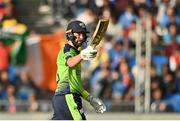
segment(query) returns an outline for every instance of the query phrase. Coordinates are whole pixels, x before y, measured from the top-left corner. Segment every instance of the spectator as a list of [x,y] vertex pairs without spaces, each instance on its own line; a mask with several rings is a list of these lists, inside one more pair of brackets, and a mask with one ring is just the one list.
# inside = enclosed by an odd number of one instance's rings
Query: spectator
[[176,24],[170,24],[168,28],[168,32],[163,35],[163,40],[164,44],[168,45],[169,44],[170,44],[173,39],[175,39],[178,45],[179,43],[180,45],[180,34],[178,33],[177,26]]
[[19,78],[20,76],[18,91],[18,97],[22,100],[29,100],[29,98],[30,96],[35,94],[35,86],[33,84],[31,79],[30,79],[25,71],[21,71],[23,72],[20,72]]
[[[127,64],[127,62],[121,62],[119,66],[118,71],[114,71],[112,75],[113,77],[113,97],[115,104],[119,104],[121,100],[122,101],[123,100],[126,94],[129,90],[133,84],[134,82],[133,76],[131,74],[129,70],[129,68]],[[132,95],[131,96],[129,95],[130,96],[129,99],[131,99]],[[128,99],[128,97],[125,98]]]
[[0,71],[7,70],[9,65],[9,60],[10,48],[6,46],[5,45],[1,39],[0,42]]
[[169,59],[169,62],[170,70],[174,72],[176,71],[178,66],[180,66],[180,49],[176,49],[178,50],[175,50],[172,54]]
[[180,44],[177,43],[176,38],[172,38],[172,40],[170,44],[166,46],[165,51],[165,55],[169,58],[172,54],[173,53],[175,52],[173,51],[180,49]]
[[100,93],[103,87],[102,88],[103,85],[102,84],[103,82],[102,81],[104,78],[105,75],[106,77],[108,72],[109,66],[109,61],[105,61],[101,63],[99,68],[98,69],[94,71],[93,75],[94,75],[90,80],[91,93],[95,96],[101,95],[100,94]]
[[29,99],[29,105],[30,103],[28,111],[33,112],[34,112],[38,111],[39,105],[36,98],[36,96],[33,92],[33,94],[29,95],[28,101]]
[[156,89],[152,92],[152,96],[153,102],[151,105],[151,110],[154,112],[169,112],[173,111],[173,107],[169,104],[164,101],[163,102],[162,94],[162,90],[158,88]]
[[121,17],[120,15],[119,24],[120,24],[120,26],[121,24],[124,29],[128,28],[132,21],[136,21],[137,17],[136,16],[133,12],[135,12],[133,10],[133,6],[129,5],[128,7],[127,5],[126,12],[125,10],[124,15],[123,13]]
[[129,53],[130,55],[129,50],[124,48],[124,44],[123,40],[116,40],[113,46],[113,48],[108,51],[110,62],[111,66],[110,64],[110,68],[113,70],[116,68],[118,68],[119,61],[124,58],[128,59],[129,57]]
[[[135,81],[139,81],[137,82],[140,83],[141,87],[140,85],[140,93],[143,94],[144,92],[144,88],[143,84],[144,86],[145,74],[145,59],[143,56],[140,61],[139,67],[138,65],[133,66],[131,70],[133,75],[134,75]],[[142,76],[139,76],[140,75]]]
[[16,104],[15,100],[16,102],[15,94],[16,90],[15,92],[15,87],[12,85],[8,85],[7,89],[7,93],[9,105],[8,106],[8,112],[11,113],[15,113],[16,111]]
[[8,74],[7,71],[0,71],[0,100],[8,99],[7,98],[7,94],[6,90],[9,84]]

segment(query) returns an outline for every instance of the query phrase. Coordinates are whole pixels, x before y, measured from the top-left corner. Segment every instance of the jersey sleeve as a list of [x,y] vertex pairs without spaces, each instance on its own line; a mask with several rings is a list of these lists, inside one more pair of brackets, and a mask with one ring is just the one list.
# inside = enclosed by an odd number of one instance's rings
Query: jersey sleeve
[[69,52],[64,53],[64,57],[63,58],[67,61],[69,58],[74,56],[72,52],[68,51]]
[[81,94],[82,98],[88,101],[88,98],[90,94],[87,90],[84,89],[82,85],[73,84],[73,85],[77,90],[75,91],[77,91]]
[[90,93],[82,87],[82,84],[81,86],[77,85],[72,85],[75,86],[76,86],[77,91],[80,93],[82,98],[88,101],[88,96],[89,98]]
[[81,93],[81,94],[83,98],[84,99],[88,101],[88,98],[90,94],[88,94],[90,93],[85,90],[84,89]]
[[64,54],[63,57],[65,61],[65,63],[66,63],[68,59],[76,55],[75,54],[75,53],[68,48],[68,50],[65,46],[64,50]]

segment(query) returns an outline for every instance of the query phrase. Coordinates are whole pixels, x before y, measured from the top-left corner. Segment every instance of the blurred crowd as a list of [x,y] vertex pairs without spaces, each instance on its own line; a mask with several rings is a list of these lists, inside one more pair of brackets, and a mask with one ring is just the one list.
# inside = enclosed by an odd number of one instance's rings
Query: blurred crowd
[[[0,0],[0,111],[7,111],[11,113],[15,113],[17,111],[31,111],[29,112],[38,111],[39,109],[39,105],[37,101],[37,96],[39,96],[38,100],[39,99],[44,99],[41,93],[43,93],[33,82],[29,75],[25,66],[26,62],[26,53],[27,51],[25,47],[26,39],[29,36],[28,31],[28,27],[24,24],[17,20],[16,5],[17,0]],[[46,106],[43,107],[46,108]]]
[[[52,0],[42,0],[44,5],[50,6],[54,20],[54,24],[58,24],[62,25],[72,19],[77,19],[83,21],[92,34],[100,18],[108,18],[110,21],[109,26],[103,41],[98,47],[98,55],[94,60],[89,62],[85,61],[83,62],[82,71],[82,76],[85,88],[89,90],[93,95],[99,97],[104,100],[110,111],[112,105],[118,105],[124,102],[134,102],[135,98],[135,81],[141,83],[145,83],[145,54],[141,59],[140,66],[137,67],[135,58],[136,58],[135,52],[136,50],[137,23],[141,20],[142,24],[142,28],[144,28],[148,17],[152,24],[152,33],[150,38],[152,47],[151,50],[151,61],[150,76],[151,84],[150,88],[151,92],[151,111],[156,112],[180,112],[180,106],[177,105],[180,103],[180,32],[180,0]],[[16,99],[22,100],[26,100],[30,102],[29,111],[38,111],[38,105],[37,100],[39,99],[38,94],[40,90],[33,83],[25,69],[16,70],[11,61],[9,61],[9,54],[13,46],[8,46],[4,44],[4,41],[0,41],[0,100],[9,100],[9,107],[0,106],[0,110],[5,110],[5,108],[12,112],[16,110],[16,107],[12,105]],[[14,0],[0,0],[0,21],[2,24],[4,20],[10,16],[13,17],[12,2]],[[138,77],[139,80],[134,80]],[[1,23],[1,29],[3,28]],[[144,90],[143,86],[141,90]]]

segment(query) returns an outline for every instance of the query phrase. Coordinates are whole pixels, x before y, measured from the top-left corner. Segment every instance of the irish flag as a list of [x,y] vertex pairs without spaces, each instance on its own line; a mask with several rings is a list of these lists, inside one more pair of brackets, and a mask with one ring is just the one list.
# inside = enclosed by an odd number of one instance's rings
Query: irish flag
[[30,36],[27,40],[27,65],[27,69],[30,76],[36,85],[37,86],[42,89],[54,91],[56,87],[56,61],[58,53],[64,44],[65,43],[64,36],[64,31],[60,31],[53,34],[44,35],[40,35],[32,34]]

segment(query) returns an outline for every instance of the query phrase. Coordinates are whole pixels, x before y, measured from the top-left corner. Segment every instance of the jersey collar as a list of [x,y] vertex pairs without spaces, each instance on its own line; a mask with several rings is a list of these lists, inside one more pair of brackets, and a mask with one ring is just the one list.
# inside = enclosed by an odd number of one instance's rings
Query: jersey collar
[[64,45],[66,46],[73,49],[79,54],[81,52],[79,51],[74,47],[67,43],[67,44]]

